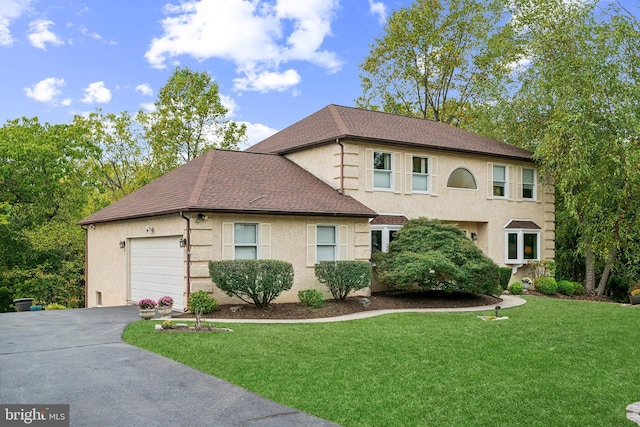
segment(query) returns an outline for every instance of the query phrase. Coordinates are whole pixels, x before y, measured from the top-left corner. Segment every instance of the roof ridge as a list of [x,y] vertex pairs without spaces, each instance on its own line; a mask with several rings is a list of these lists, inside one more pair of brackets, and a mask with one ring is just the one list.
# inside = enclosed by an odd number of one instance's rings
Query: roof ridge
[[191,193],[188,203],[189,208],[193,206],[197,205],[203,190],[213,162],[213,156],[216,149],[211,149],[205,153],[204,164],[199,173]]
[[349,134],[349,130],[344,121],[342,117],[338,111],[338,106],[334,104],[330,104],[327,108],[328,108],[331,115],[339,129],[340,132],[344,135],[345,135]]

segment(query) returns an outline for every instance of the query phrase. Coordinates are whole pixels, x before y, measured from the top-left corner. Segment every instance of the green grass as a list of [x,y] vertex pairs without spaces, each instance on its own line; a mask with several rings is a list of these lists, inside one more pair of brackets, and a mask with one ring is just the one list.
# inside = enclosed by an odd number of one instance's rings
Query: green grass
[[355,321],[323,324],[215,324],[233,329],[235,333],[155,333],[149,322],[135,322],[124,331],[125,341],[224,379],[273,400],[345,426],[627,426],[633,425],[626,419],[625,406],[640,399],[640,309],[611,304],[528,297],[525,306],[500,311],[508,320],[489,322],[478,319],[477,315],[494,313],[396,314]]

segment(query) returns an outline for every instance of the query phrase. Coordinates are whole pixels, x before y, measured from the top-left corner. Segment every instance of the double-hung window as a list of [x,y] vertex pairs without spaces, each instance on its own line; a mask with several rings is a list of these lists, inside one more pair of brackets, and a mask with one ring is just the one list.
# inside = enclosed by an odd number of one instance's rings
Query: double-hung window
[[324,261],[335,261],[337,258],[337,231],[335,226],[322,226],[318,225],[317,228],[316,251],[317,257],[317,262]]
[[391,153],[381,152],[375,151],[373,154],[373,160],[374,188],[379,189],[392,189],[392,157]]
[[507,170],[506,166],[493,165],[493,198],[506,198],[508,193],[506,176]]
[[429,192],[429,159],[424,157],[413,156],[412,161],[412,190],[415,192]]
[[234,232],[233,236],[234,240],[234,258],[239,260],[258,259],[258,224],[236,223],[234,225]]
[[522,170],[522,200],[536,200],[536,174],[534,169],[524,168]]

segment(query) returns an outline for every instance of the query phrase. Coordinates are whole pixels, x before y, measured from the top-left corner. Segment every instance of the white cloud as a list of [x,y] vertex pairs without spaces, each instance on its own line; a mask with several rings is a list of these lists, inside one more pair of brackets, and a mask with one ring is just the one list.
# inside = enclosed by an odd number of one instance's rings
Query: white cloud
[[245,77],[234,79],[235,86],[238,90],[245,91],[258,91],[263,93],[271,91],[284,91],[298,84],[301,80],[300,75],[294,69],[289,69],[282,73],[265,71],[259,73],[255,73],[250,70],[245,73]]
[[374,15],[378,15],[378,21],[381,25],[385,24],[387,17],[387,12],[385,4],[379,1],[369,0],[370,12]]
[[[211,58],[221,58],[235,63],[238,75],[236,90],[283,90],[282,78],[272,78],[281,75],[290,83],[293,76],[299,74],[294,70],[280,71],[280,64],[292,61],[307,61],[332,72],[340,71],[342,62],[335,53],[321,48],[325,38],[331,35],[330,26],[339,2],[335,0],[278,0],[274,3],[266,0],[224,0],[208,1],[193,0],[176,5],[167,5],[164,11],[167,16],[162,22],[164,34],[159,38],[153,39],[145,55],[149,63],[155,68],[165,68],[168,59],[183,55],[189,55],[201,61]],[[270,80],[274,87],[267,85]]]
[[247,129],[246,136],[247,134],[247,141],[240,145],[239,149],[243,150],[248,148],[276,133],[278,130],[274,129],[262,124],[257,123],[241,122],[237,122],[246,125]]
[[81,101],[85,103],[107,103],[112,99],[111,91],[107,88],[105,86],[103,81],[99,81],[90,84],[84,91],[85,95]]
[[72,102],[72,100],[68,98],[64,98],[66,99],[61,100],[60,104],[63,106],[70,106]]
[[49,30],[49,26],[56,25],[51,21],[41,19],[33,21],[29,24],[29,32],[28,37],[34,47],[41,49],[46,50],[46,43],[50,43],[54,45],[61,45],[65,43],[56,34]]
[[147,96],[151,96],[153,95],[153,91],[149,84],[145,83],[144,84],[140,84],[136,86],[135,90],[136,92],[140,92],[144,95]]
[[157,108],[154,103],[141,103],[140,106],[143,110],[145,110],[149,112],[153,112],[157,111]]
[[14,40],[11,34],[10,29],[11,21],[16,19],[23,15],[27,11],[32,0],[0,0],[0,46],[11,46]]
[[51,78],[44,79],[30,87],[24,88],[27,97],[34,99],[41,102],[54,102],[56,98],[61,92],[61,88],[65,83],[64,79]]
[[103,37],[99,34],[94,32],[89,32],[89,30],[84,26],[80,26],[79,29],[82,34],[88,37],[93,38],[97,40],[101,40],[102,38]]

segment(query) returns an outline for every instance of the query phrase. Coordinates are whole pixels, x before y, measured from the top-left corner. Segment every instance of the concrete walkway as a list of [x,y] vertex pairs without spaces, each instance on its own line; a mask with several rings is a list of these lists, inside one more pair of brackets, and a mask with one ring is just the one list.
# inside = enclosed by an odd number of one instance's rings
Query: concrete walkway
[[[274,426],[336,426],[334,424],[271,401],[234,385],[161,356],[126,344],[121,339],[123,329],[129,324],[139,319],[136,306],[32,312],[0,313],[0,404],[70,404],[70,426]],[[0,413],[0,425],[3,425],[4,415]]]
[[[408,312],[427,313],[458,312],[470,312],[493,311],[497,305],[503,309],[515,307],[525,304],[526,300],[520,297],[509,295],[501,295],[500,297],[503,301],[500,303],[484,306],[466,307],[442,308],[427,308],[423,309],[419,308],[399,309],[375,310],[366,311],[340,316],[325,318],[301,319],[204,319],[205,321],[221,323],[321,323],[336,322],[368,318],[388,314]],[[187,318],[181,318],[175,320],[184,321],[196,320]]]

